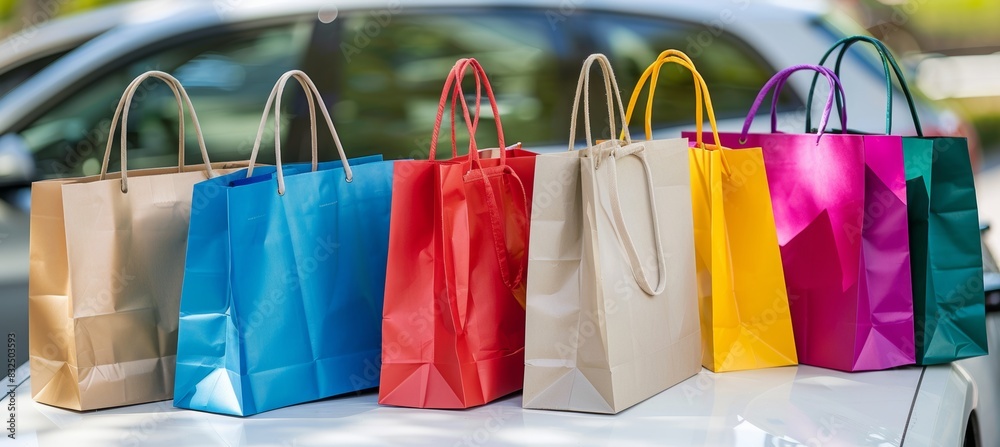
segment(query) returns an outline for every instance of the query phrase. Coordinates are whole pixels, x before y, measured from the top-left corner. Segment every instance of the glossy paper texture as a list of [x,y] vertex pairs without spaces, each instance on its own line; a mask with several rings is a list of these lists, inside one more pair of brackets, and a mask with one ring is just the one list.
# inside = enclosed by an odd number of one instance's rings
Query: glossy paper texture
[[915,359],[912,296],[906,211],[906,187],[903,166],[901,137],[825,134],[817,140],[816,134],[749,134],[746,141],[740,142],[741,134],[723,133],[720,137],[724,146],[762,147],[793,321],[799,363],[848,371],[877,370],[913,363]]
[[[491,216],[485,183],[466,156],[447,161],[397,161],[394,183],[383,326],[383,349],[379,404],[428,408],[464,408],[481,405],[521,389],[524,358],[524,289],[512,290],[502,280],[501,267],[525,275],[523,266],[528,242],[528,219],[535,160],[533,152],[508,150],[506,163],[513,172],[503,172],[498,159],[482,159],[482,166],[489,172],[487,179],[503,220],[508,266],[502,266],[491,229]],[[519,177],[524,193],[516,186]]]
[[348,183],[340,161],[321,163],[315,173],[308,164],[285,166],[285,195],[278,195],[273,167],[258,167],[248,183],[245,170],[200,183],[195,188],[181,308],[174,403],[176,407],[242,416],[377,386],[381,340],[380,325],[384,285],[393,164],[373,156],[350,160],[354,180]]
[[616,414],[694,375],[701,369],[691,194],[687,141],[680,139],[641,142],[652,176],[653,194],[665,260],[666,289],[654,297],[641,290],[614,227],[610,202],[612,193],[620,195],[622,210],[641,260],[654,283],[659,281],[646,172],[636,156],[625,156],[613,162],[604,160],[598,170],[588,153],[607,151],[623,142],[608,141],[587,149],[538,156],[536,164],[536,182],[529,257],[524,407],[529,408]]
[[[179,172],[177,168],[148,169],[129,172],[128,193],[123,193],[119,174],[109,174],[106,180],[93,177],[35,182],[32,187],[29,294],[30,360],[34,399],[43,403],[76,410],[87,410],[171,399],[177,341],[177,320],[193,185],[208,178],[204,165],[192,165]],[[215,164],[216,172],[227,173],[239,164]]]
[[982,259],[977,202],[967,142],[964,138],[944,137],[903,137],[906,168],[916,332],[917,362],[923,364],[944,363],[959,359],[987,354],[987,344]]
[[[707,150],[692,146],[690,153],[691,181],[702,339],[702,365],[716,372],[796,365],[797,359],[792,323],[762,151],[758,148],[736,150],[724,149]],[[727,164],[731,172],[724,171]]]

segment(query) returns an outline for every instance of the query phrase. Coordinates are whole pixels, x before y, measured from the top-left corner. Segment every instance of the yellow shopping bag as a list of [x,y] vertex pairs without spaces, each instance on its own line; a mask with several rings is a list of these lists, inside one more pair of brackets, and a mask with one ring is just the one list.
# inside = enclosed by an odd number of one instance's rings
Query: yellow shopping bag
[[642,74],[632,95],[627,110],[628,120],[647,79],[650,84],[645,116],[645,138],[651,139],[651,121],[654,91],[661,66],[675,62],[691,71],[695,82],[697,139],[690,151],[691,183],[702,342],[702,365],[715,372],[765,368],[798,364],[788,300],[761,147],[734,149],[704,143],[702,136],[702,97],[712,130],[713,142],[719,141],[713,109],[707,86],[688,55],[676,50],[666,50]]

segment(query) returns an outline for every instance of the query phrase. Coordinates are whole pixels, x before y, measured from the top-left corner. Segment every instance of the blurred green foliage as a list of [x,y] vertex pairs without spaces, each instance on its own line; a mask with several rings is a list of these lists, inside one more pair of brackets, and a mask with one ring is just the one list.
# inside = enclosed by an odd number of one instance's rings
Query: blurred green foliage
[[16,2],[12,0],[0,2],[0,24],[4,23],[8,21],[12,18],[15,7]]
[[81,11],[94,8],[95,7],[110,3],[114,3],[114,1],[96,0],[74,0],[66,3],[60,10],[60,15],[70,14]]
[[912,0],[899,7],[906,12],[911,12],[915,28],[919,31],[940,38],[972,38],[991,42],[995,45],[1000,37],[1000,28],[997,23],[1000,19],[1000,2],[993,0]]
[[949,105],[960,111],[964,116],[968,117],[970,122],[976,129],[984,151],[996,153],[1000,151],[1000,104],[996,97],[984,97],[980,98],[966,98],[947,101]]
[[[1000,2],[993,0],[924,0],[920,1],[910,0],[914,3],[919,3],[919,8],[914,12],[913,17],[915,31],[940,39],[950,41],[956,47],[981,48],[986,52],[997,51],[1000,47]],[[966,98],[949,101],[966,115],[977,131],[984,150],[988,152],[1000,152],[1000,101],[995,97],[990,98]]]
[[993,113],[973,114],[971,117],[972,123],[978,131],[979,137],[983,145],[985,150],[992,152],[1000,151],[1000,113]]
[[[856,19],[870,27],[874,26],[873,32],[888,31],[888,35],[879,35],[897,50],[949,55],[968,55],[993,53],[1000,50],[1000,0],[861,0],[863,14]],[[977,130],[983,149],[990,152],[1000,151],[1000,101],[995,97],[961,98],[943,100],[943,103],[964,115]],[[858,5],[854,0],[836,0],[845,5]],[[885,28],[883,24],[893,25]]]
[[56,17],[68,15],[106,5],[116,3],[120,3],[131,0],[0,0],[0,36],[18,31],[23,25],[23,21],[18,18],[30,15],[34,11],[56,11]]

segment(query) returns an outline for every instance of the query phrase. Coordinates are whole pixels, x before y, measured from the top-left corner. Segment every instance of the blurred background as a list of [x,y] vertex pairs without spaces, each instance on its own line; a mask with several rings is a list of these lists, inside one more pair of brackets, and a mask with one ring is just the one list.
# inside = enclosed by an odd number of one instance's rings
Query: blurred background
[[[988,0],[832,0],[828,2],[776,2],[778,3],[828,3],[830,8],[839,10],[872,35],[887,43],[916,75],[914,82],[929,99],[952,108],[973,126],[989,159],[991,154],[1000,150],[1000,62],[1000,2]],[[133,0],[1,0],[0,5],[0,39],[35,29],[56,18],[64,18],[95,10],[109,10],[109,6],[137,3]],[[35,71],[55,59],[55,55],[48,55],[22,70],[21,76],[6,75],[0,83],[0,95]],[[210,3],[220,12],[251,2],[240,0],[218,0]],[[338,1],[330,0],[326,11],[331,21],[336,17]],[[91,23],[67,23],[85,28],[95,28],[85,33],[96,35],[101,27]],[[102,16],[109,25],[117,20],[126,20],[126,13]],[[747,3],[775,3],[761,0],[735,0],[729,3],[738,6]],[[588,6],[586,0],[574,0],[567,3],[582,9]],[[602,2],[589,2],[599,6]]]
[[1000,148],[1000,26],[1000,2],[985,0],[924,0],[918,1],[896,0],[845,0],[835,2],[872,35],[889,45],[917,73],[916,84],[928,98],[953,108],[974,126],[986,154],[986,159],[992,161]]
[[[603,52],[611,58],[623,94],[629,95],[643,69],[664,49],[675,48],[688,52],[709,84],[721,129],[739,129],[760,87],[781,67],[814,62],[840,37],[868,33],[887,42],[903,66],[925,134],[967,136],[977,170],[983,220],[1000,220],[1000,177],[992,168],[1000,162],[1000,2],[992,0],[632,0],[408,0],[404,1],[310,0],[275,2],[268,0],[0,0],[0,331],[20,334],[19,361],[27,358],[28,219],[31,181],[98,175],[105,155],[112,112],[129,80],[150,69],[172,72],[192,95],[213,161],[248,159],[266,96],[281,72],[304,69],[318,85],[350,156],[382,153],[389,158],[426,157],[443,79],[457,57],[475,56],[483,63],[493,84],[508,143],[520,141],[529,149],[565,148],[573,95],[581,61],[591,52]],[[139,89],[125,134],[130,169],[177,165],[177,109],[170,90],[152,81]],[[847,91],[850,129],[885,132],[886,89],[880,61],[873,49],[857,45],[848,52],[841,75]],[[676,67],[665,70],[658,85],[652,122],[655,137],[674,136],[695,123],[690,76]],[[818,114],[828,88],[820,81],[815,102],[807,105],[810,77],[793,77],[776,102],[779,130],[803,132],[807,113]],[[309,153],[307,111],[302,93],[290,87],[283,102],[281,139],[286,161],[305,161]],[[899,82],[893,81],[893,134],[915,133]],[[481,125],[476,138],[480,147],[494,147],[498,138],[492,125]],[[187,160],[201,160],[192,131],[185,138]],[[326,161],[336,156],[331,141],[320,131],[321,157]],[[610,127],[594,118],[597,135],[609,138]],[[269,144],[261,153],[262,162],[274,163]],[[594,100],[592,116],[601,117],[603,102]],[[459,131],[458,151],[463,152],[469,138]],[[756,119],[754,129],[767,130],[768,119]],[[640,118],[631,124],[633,134],[642,135]],[[117,156],[108,160],[112,172],[121,168]],[[643,114],[646,101],[640,101],[636,113]]]

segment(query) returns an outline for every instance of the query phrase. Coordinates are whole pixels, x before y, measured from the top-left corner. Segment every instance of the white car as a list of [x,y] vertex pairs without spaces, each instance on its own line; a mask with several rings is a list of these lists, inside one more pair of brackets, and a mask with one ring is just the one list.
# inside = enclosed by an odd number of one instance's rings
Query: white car
[[[474,56],[483,63],[497,92],[508,140],[522,141],[530,148],[565,144],[576,76],[587,53],[607,53],[627,95],[640,73],[662,49],[677,48],[690,54],[710,86],[721,128],[737,130],[759,89],[780,67],[815,62],[840,36],[861,33],[824,2],[721,0],[687,2],[680,0],[546,0],[294,1],[218,0],[203,3],[149,2],[136,9],[118,24],[54,61],[0,98],[0,193],[8,201],[0,203],[0,288],[16,291],[0,295],[3,328],[18,334],[18,359],[26,355],[27,217],[24,210],[28,180],[89,175],[99,171],[113,106],[132,77],[153,68],[174,73],[187,88],[199,112],[214,161],[247,158],[267,93],[280,73],[297,67],[312,75],[333,112],[351,157],[380,152],[391,158],[419,156],[426,148],[443,79],[457,57]],[[519,394],[475,410],[449,412],[376,407],[374,394],[329,399],[241,419],[173,409],[168,402],[83,413],[57,409],[32,402],[26,366],[17,377],[17,440],[28,445],[179,445],[447,444],[458,445],[755,445],[1000,446],[996,417],[1000,400],[998,357],[993,355],[944,365],[850,374],[806,366],[716,374],[707,371],[615,417],[521,410]],[[132,109],[138,118],[130,122],[129,169],[176,164],[176,110],[166,87],[150,83]],[[884,85],[874,53],[853,48],[843,70],[850,128],[878,132],[884,124]],[[690,75],[670,68],[662,73],[654,118],[657,136],[674,136],[692,126],[694,107]],[[781,130],[801,132],[810,75],[795,75],[779,102]],[[307,153],[300,93],[291,93],[284,146],[300,158]],[[957,134],[960,126],[954,115],[919,102],[926,133]],[[894,131],[913,131],[900,92],[895,95]],[[997,314],[988,314],[991,350],[1000,337]],[[481,126],[481,145],[495,137],[489,126]],[[188,141],[189,161],[200,158],[196,143]],[[757,118],[754,127],[763,131],[769,120]]]

